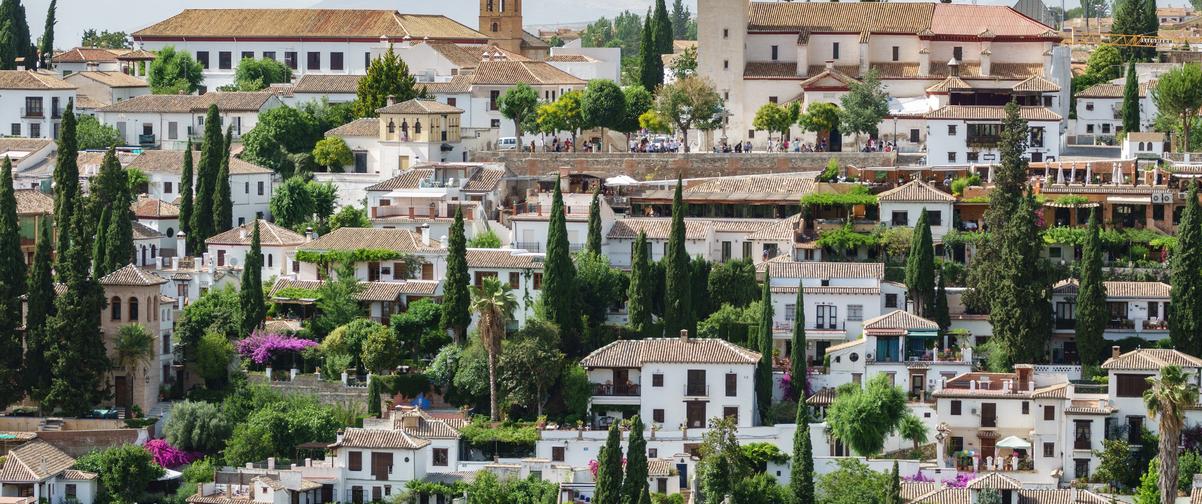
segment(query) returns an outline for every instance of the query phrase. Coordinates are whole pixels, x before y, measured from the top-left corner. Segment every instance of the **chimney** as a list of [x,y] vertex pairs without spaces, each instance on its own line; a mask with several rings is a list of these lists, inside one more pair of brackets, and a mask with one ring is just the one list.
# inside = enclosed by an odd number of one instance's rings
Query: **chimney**
[[830,71],[834,70],[835,64],[834,60],[826,60],[825,63],[825,70]]
[[311,241],[315,239],[316,237],[315,232],[314,232],[312,227],[311,226],[306,228],[305,235],[306,241]]
[[684,329],[680,330],[680,338],[682,342],[686,342],[686,344],[689,340],[689,336],[688,331],[687,329]]
[[1032,381],[1033,366],[1027,365],[1016,365],[1015,368],[1018,380],[1018,384],[1017,389],[1022,390],[1026,390]]
[[240,226],[239,231],[239,238],[243,240],[247,238],[247,233],[246,228]]
[[387,105],[392,106],[390,105],[395,105],[397,102],[397,96],[395,95],[389,95],[387,98]]
[[429,246],[431,242],[430,231],[430,227],[428,223],[423,223],[420,227],[420,231],[421,241],[424,246]]
[[958,77],[960,74],[960,62],[953,57],[947,64],[949,76],[954,76]]
[[1119,346],[1115,345],[1116,346],[1112,346],[1112,358],[1117,358],[1121,356],[1121,350]]
[[991,75],[991,56],[992,52],[987,42],[986,44],[986,48],[980,52],[980,76],[986,77]]
[[187,257],[186,238],[186,233],[180,231],[176,233],[177,250],[176,255],[178,257]]
[[268,457],[267,460],[267,469],[270,470],[274,470],[275,468],[275,462],[276,462],[274,457]]

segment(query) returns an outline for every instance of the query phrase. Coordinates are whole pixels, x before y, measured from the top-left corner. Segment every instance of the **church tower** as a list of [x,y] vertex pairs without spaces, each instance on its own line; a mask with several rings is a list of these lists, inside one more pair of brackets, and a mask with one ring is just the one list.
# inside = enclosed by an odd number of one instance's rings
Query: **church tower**
[[501,48],[517,54],[522,54],[523,27],[522,22],[521,0],[480,0],[480,10],[478,31],[489,37],[491,42]]

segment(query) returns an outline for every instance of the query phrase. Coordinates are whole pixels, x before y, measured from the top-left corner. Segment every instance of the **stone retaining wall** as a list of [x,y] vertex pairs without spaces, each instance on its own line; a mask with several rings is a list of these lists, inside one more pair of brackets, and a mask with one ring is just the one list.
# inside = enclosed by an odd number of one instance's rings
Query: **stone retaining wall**
[[861,167],[874,166],[893,166],[897,161],[894,153],[870,153],[850,152],[828,153],[754,153],[750,154],[676,153],[572,153],[475,151],[471,153],[471,162],[502,162],[517,175],[527,176],[552,174],[561,168],[567,168],[574,172],[589,172],[608,176],[627,175],[639,180],[658,180],[675,178],[679,174],[685,178],[814,171],[823,169],[832,158],[841,164]]

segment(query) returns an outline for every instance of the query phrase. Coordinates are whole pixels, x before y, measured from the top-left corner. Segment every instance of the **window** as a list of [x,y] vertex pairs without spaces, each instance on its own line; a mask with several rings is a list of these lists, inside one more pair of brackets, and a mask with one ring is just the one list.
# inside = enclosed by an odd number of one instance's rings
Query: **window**
[[220,51],[219,54],[219,60],[218,64],[220,69],[227,70],[232,68],[232,53],[228,51]]
[[1092,436],[1091,429],[1092,420],[1074,420],[1074,444],[1073,446],[1075,450],[1089,450],[1091,446],[1091,440]]
[[724,262],[730,261],[732,252],[732,243],[729,241],[721,241],[721,260]]
[[267,59],[274,60],[276,59],[276,53],[273,51],[264,51],[263,54],[263,59]]
[[948,131],[948,136],[956,136],[957,134],[957,125],[953,124],[949,124],[947,129]]
[[12,123],[11,126],[11,135],[14,136],[20,136],[22,131],[20,123]]
[[891,224],[894,226],[908,226],[908,211],[893,211],[892,213]]
[[358,451],[349,451],[348,454],[348,470],[353,471],[362,471],[362,452]]
[[724,28],[722,31],[722,37],[725,39],[729,37],[729,29]]
[[1107,304],[1110,317],[1111,320],[1126,320],[1128,317],[1128,306],[1126,302],[1108,302]]
[[457,98],[453,97],[447,97],[446,100],[446,104],[452,106],[456,106],[457,104]]
[[1086,132],[1090,134],[1094,134],[1094,125],[1092,124],[1087,124],[1086,127]]
[[[1049,250],[1049,258],[1062,258],[1062,251],[1061,247],[1049,247],[1048,252]],[[1062,304],[1064,303],[1059,303]]]
[[510,288],[516,290],[519,285],[519,280],[520,274],[517,272],[509,272],[508,281]]
[[665,414],[663,409],[653,409],[653,413],[652,417],[654,422],[659,423],[663,423],[665,420]]
[[167,193],[172,193],[173,191],[173,186],[172,182],[168,181],[164,183],[164,192]]
[[652,387],[662,387],[664,382],[664,375],[661,373],[652,374]]
[[449,465],[449,450],[446,448],[433,448],[433,465],[436,466],[444,467]]
[[25,97],[25,110],[24,117],[43,117],[43,101],[41,97]]
[[1030,405],[1029,401],[1023,401],[1021,404],[1021,411],[1023,415],[1028,415],[1030,412]]
[[287,66],[292,69],[296,71],[298,62],[297,59],[298,53],[294,51],[286,51],[284,54],[284,61]]
[[668,493],[667,478],[657,478],[657,493],[664,494]]
[[963,61],[963,48],[958,46],[953,48],[953,58],[959,61]]
[[330,70],[339,70],[339,71],[344,69],[344,54],[341,52],[330,52]]
[[500,90],[491,90],[489,93],[489,110],[498,110],[498,104],[497,104],[500,94]]
[[779,50],[779,46],[775,45],[771,45],[771,55],[770,57],[771,61],[776,61],[778,60]]
[[77,486],[74,484],[65,484],[65,496],[69,499],[75,499],[77,496]]
[[257,181],[257,195],[261,196],[265,194],[265,185],[263,181],[259,181],[258,183]]
[[837,329],[837,307],[832,305],[820,305],[816,307],[817,315],[815,329]]
[[778,103],[778,97],[776,96],[769,96],[768,99],[769,103],[776,104]]
[[1089,476],[1089,465],[1090,459],[1074,459],[1074,464],[1075,478],[1081,480],[1086,480]]
[[1043,442],[1043,456],[1046,458],[1051,458],[1055,456],[1055,446],[1053,442]]
[[692,370],[687,370],[686,395],[693,396],[702,396],[706,395],[706,370]]
[[1116,384],[1116,395],[1119,397],[1142,397],[1144,391],[1148,389],[1150,385],[1147,381],[1147,375],[1133,374],[1115,374]]
[[1044,137],[1045,127],[1031,127],[1030,130],[1030,138],[1029,147],[1044,147]]
[[244,194],[250,195],[250,185],[249,181],[248,181],[244,183]]
[[729,60],[723,60],[723,69],[725,70],[729,69]]
[[168,131],[167,136],[169,140],[174,140],[178,139],[178,123],[173,121],[168,123]]
[[737,396],[737,374],[733,373],[727,373],[725,376],[725,395],[728,397],[733,397]]
[[910,143],[918,143],[920,140],[920,130],[916,128],[910,129],[909,138]]
[[859,321],[863,320],[863,305],[848,305],[846,310],[848,310],[846,319],[850,321]]
[[957,153],[955,152],[948,152],[947,156],[948,162],[955,163],[957,159]]
[[899,46],[892,46],[892,61],[896,62],[899,61],[899,54],[900,50]]
[[306,70],[320,70],[321,62],[320,52],[307,52],[307,61]]
[[491,24],[491,31],[494,32],[498,32],[499,30],[499,24],[495,22]]
[[365,52],[364,55],[364,68],[366,69],[370,67],[371,63],[371,53],[369,52]]
[[951,448],[953,453],[957,452],[964,451],[964,441],[963,437],[953,436],[950,441]]
[[898,308],[898,294],[885,294],[885,304],[886,308]]
[[1159,303],[1154,301],[1148,303],[1147,310],[1149,319],[1159,319]]
[[541,290],[542,273],[534,273],[532,278],[533,286],[533,290]]
[[203,69],[209,69],[209,51],[198,51],[195,56],[198,63],[200,63]]
[[110,317],[112,321],[120,321],[122,316],[121,302],[122,304],[121,298],[114,296],[110,301]]
[[29,132],[30,138],[41,138],[41,123],[31,123]]
[[1111,124],[1107,123],[1103,123],[1105,124],[1102,124],[1102,134],[1106,134],[1111,132]]
[[931,226],[942,226],[942,212],[937,210],[927,210],[928,224]]
[[555,462],[561,462],[565,460],[565,454],[566,448],[562,446],[553,446],[552,449],[551,460]]
[[737,407],[723,407],[723,418],[728,418],[733,419],[737,423],[739,416]]
[[959,400],[952,400],[950,404],[950,415],[961,415],[962,411],[962,402]]
[[493,128],[499,128],[500,126],[500,119],[491,119],[490,122],[490,127]]
[[254,59],[254,52],[252,51],[242,51],[240,56],[240,60],[250,59]]
[[834,42],[833,44],[832,42],[832,59],[837,60],[839,59],[840,47],[838,42]]
[[1055,421],[1055,407],[1051,405],[1046,405],[1043,407],[1044,411],[1043,419],[1046,421]]
[[129,302],[129,321],[134,322],[139,320],[139,303],[137,298],[130,297]]

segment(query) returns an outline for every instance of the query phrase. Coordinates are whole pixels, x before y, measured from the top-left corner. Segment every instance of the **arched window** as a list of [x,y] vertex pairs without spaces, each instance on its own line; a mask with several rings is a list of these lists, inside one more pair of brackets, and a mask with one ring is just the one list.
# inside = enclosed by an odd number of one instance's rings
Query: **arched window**
[[416,134],[420,134],[421,132],[421,125],[420,120],[416,120],[414,126],[414,133]]
[[166,231],[166,237],[171,238],[175,236],[175,231],[172,227],[168,227]]
[[273,254],[267,254],[267,266],[269,267],[273,267]]
[[396,133],[395,132],[396,127],[394,121],[390,119],[387,126],[387,132],[390,134]]
[[491,24],[491,31],[493,32],[497,32],[499,31],[499,27],[498,23],[495,22]]
[[501,12],[505,12],[506,8],[506,0],[500,0],[500,4],[499,2]]
[[139,303],[137,298],[131,297],[129,300],[129,321],[132,322],[138,321],[139,317]]
[[121,305],[121,298],[114,296],[110,301],[110,315],[112,321],[120,321],[122,312]]
[[150,258],[154,260],[157,256],[156,257],[157,251],[157,246],[153,244],[150,247]]
[[407,137],[409,133],[409,126],[406,119],[405,121],[403,118],[401,125],[401,130],[402,136],[406,136]]

